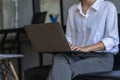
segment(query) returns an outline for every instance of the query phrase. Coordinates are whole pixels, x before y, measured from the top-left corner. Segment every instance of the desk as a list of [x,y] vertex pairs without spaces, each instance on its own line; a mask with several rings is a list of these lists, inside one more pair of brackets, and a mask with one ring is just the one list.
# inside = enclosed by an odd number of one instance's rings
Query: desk
[[[1,69],[2,73],[2,77],[1,78],[3,79],[0,79],[1,80],[9,80],[9,77],[7,75],[9,74],[6,72],[10,72],[10,70],[15,80],[19,80],[18,76],[11,61],[7,59],[15,58],[19,58],[23,57],[23,55],[17,54],[0,54],[0,60],[2,64],[1,65],[2,71]],[[6,60],[8,60],[6,65],[5,59]]]
[[5,59],[14,58],[23,57],[23,55],[21,54],[0,54],[0,60]]

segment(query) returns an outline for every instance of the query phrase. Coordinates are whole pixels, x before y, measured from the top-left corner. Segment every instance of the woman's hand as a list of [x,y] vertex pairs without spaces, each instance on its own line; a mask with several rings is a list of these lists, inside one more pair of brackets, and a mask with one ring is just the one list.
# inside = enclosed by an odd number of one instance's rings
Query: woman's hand
[[71,50],[73,50],[85,52],[89,52],[87,49],[87,48],[82,47],[78,46],[71,45]]

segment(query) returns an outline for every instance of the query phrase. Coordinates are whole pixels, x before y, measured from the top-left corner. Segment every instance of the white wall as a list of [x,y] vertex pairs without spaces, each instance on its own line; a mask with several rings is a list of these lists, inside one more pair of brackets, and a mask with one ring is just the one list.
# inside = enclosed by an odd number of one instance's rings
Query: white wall
[[[15,16],[15,10],[13,2],[13,0],[0,0],[0,28],[6,29],[7,28],[15,28],[14,22]],[[19,7],[18,12],[18,27],[23,27],[24,25],[31,24],[32,17],[33,13],[32,6],[32,0],[18,0],[18,9]]]
[[0,30],[2,28],[3,24],[3,19],[2,21],[3,17],[2,8],[2,0],[0,0]]
[[0,29],[13,28],[14,28],[14,6],[12,1],[10,0],[0,0]]
[[19,27],[23,27],[25,25],[31,24],[32,16],[33,16],[33,12],[32,7],[33,9],[32,4],[32,0],[19,0],[19,5],[18,3],[19,7],[19,18],[18,25]]
[[15,8],[13,4],[13,1],[11,0],[2,0],[2,5],[3,3],[2,7],[3,5],[3,12],[2,10],[3,16],[3,29],[12,28],[16,27],[15,26],[14,23],[15,25]]
[[117,8],[119,14],[120,12],[120,0],[109,0],[114,3]]
[[63,0],[63,15],[64,17],[63,18],[64,22],[63,20],[64,23],[62,24],[66,25],[67,18],[68,14],[68,10],[70,6],[78,2],[80,0]]
[[[33,14],[32,0],[17,0],[19,1],[18,4],[18,9],[19,7],[18,13],[19,17],[18,15],[18,27],[24,27],[24,25],[28,25],[32,23],[31,22]],[[22,59],[22,67],[21,65],[22,69],[22,74],[23,80],[24,80],[24,70],[25,70],[31,67],[38,66],[39,62],[38,64],[38,54],[34,51],[32,49],[31,45],[27,43],[22,43],[21,51],[22,49],[21,54],[25,55],[24,56]]]

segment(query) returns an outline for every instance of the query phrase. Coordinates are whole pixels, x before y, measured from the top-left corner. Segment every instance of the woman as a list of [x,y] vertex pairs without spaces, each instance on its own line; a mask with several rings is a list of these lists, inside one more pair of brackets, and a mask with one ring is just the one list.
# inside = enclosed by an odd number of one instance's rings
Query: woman
[[69,13],[67,23],[66,37],[70,45],[72,50],[81,51],[83,52],[81,52],[76,54],[74,53],[64,54],[60,54],[54,55],[53,66],[48,77],[48,80],[70,80],[79,74],[90,73],[95,72],[108,71],[112,70],[114,61],[113,57],[118,51],[118,47],[119,41],[118,32],[117,13],[116,8],[111,2],[102,0],[81,0],[80,3],[74,5],[69,9]]

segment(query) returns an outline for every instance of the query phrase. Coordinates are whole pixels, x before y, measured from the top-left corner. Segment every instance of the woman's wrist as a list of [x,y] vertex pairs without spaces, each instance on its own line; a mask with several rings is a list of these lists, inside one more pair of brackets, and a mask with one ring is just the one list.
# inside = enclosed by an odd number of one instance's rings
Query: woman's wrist
[[89,49],[89,47],[85,46],[87,47],[82,47],[82,51],[87,52],[91,51]]
[[98,43],[91,45],[83,47],[84,50],[90,52],[91,51],[95,51],[104,50],[105,48],[103,42],[98,42]]

